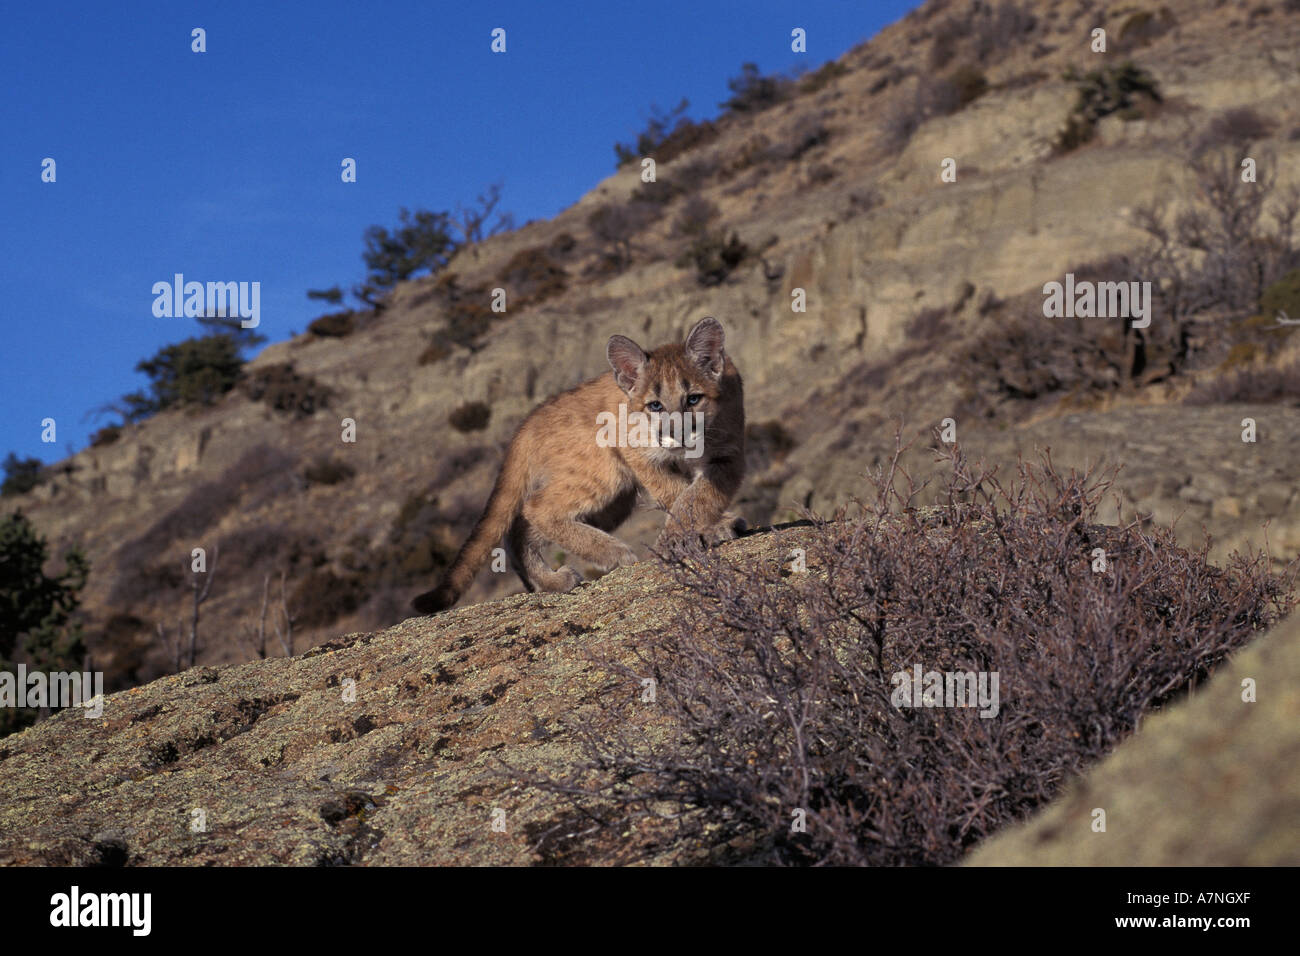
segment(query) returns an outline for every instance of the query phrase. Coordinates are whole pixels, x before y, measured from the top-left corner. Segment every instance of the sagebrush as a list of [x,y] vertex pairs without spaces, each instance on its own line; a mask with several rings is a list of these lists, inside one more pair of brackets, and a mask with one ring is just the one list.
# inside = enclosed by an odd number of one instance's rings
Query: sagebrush
[[[1282,617],[1292,606],[1296,565],[1276,578],[1263,555],[1234,556],[1224,569],[1207,563],[1208,544],[1193,552],[1177,547],[1171,530],[1094,523],[1114,472],[1060,473],[1047,457],[1006,481],[939,446],[951,469],[937,507],[917,507],[917,490],[898,466],[902,445],[874,477],[875,499],[829,521],[810,515],[811,532],[795,538],[806,549],[804,572],[794,556],[759,567],[689,543],[666,558],[683,597],[659,642],[608,668],[625,692],[613,703],[587,709],[571,726],[586,760],[569,778],[532,777],[530,783],[567,796],[590,824],[586,833],[652,818],[663,847],[684,839],[704,860],[793,864],[933,865],[950,863],[987,836],[1035,811],[1134,730],[1139,720],[1203,681],[1224,658]],[[999,674],[1000,701],[996,716],[984,718],[972,707],[895,707],[895,677],[919,667],[941,673]],[[645,679],[655,680],[656,703],[644,702]]]

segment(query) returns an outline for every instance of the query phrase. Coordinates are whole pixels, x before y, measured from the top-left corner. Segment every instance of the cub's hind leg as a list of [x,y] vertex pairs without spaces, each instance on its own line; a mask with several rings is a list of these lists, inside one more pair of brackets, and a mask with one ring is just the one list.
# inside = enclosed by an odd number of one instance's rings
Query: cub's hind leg
[[538,589],[531,578],[525,558],[529,545],[527,539],[526,525],[521,518],[516,518],[511,525],[506,537],[506,543],[507,553],[511,566],[528,592],[534,592]]
[[548,508],[548,502],[543,495],[525,504],[523,516],[542,537],[569,554],[586,561],[604,570],[636,563],[637,559],[635,552],[621,540],[579,519],[569,511],[552,506]]
[[512,524],[508,537],[512,562],[524,586],[530,591],[569,591],[582,581],[581,575],[574,569],[566,565],[557,570],[551,568],[545,557],[546,540],[533,526],[526,516],[520,515]]

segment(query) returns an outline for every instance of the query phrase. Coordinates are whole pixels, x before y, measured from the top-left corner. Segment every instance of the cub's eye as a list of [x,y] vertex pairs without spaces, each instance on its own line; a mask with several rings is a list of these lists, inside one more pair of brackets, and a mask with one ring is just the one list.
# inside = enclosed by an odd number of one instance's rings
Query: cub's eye
[[687,406],[695,406],[704,396],[701,394],[690,394],[687,399]]
[[649,411],[656,412],[662,411],[664,407],[660,401],[656,400],[647,403],[646,407]]

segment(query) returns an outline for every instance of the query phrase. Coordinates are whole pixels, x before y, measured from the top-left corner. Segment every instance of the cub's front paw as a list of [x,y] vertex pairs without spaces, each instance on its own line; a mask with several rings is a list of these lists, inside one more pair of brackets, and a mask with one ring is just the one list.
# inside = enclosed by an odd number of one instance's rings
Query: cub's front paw
[[656,542],[655,549],[662,552],[693,539],[707,546],[711,546],[734,539],[748,527],[747,523],[742,517],[727,511],[717,522],[695,531],[683,528],[671,518]]
[[684,544],[688,539],[688,532],[671,522],[662,530],[655,543],[654,550],[662,553],[666,553]]
[[738,533],[731,522],[722,521],[704,530],[700,535],[706,545],[711,546],[735,539]]
[[706,536],[710,543],[718,543],[735,538],[748,529],[748,524],[744,518],[732,512],[725,512],[722,517],[710,530],[712,537]]

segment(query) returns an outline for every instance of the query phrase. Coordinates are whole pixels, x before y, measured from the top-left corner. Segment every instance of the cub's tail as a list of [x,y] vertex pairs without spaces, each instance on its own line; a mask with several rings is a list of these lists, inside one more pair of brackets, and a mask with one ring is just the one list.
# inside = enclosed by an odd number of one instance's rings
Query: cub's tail
[[511,447],[481,517],[437,586],[413,599],[411,605],[418,614],[433,614],[451,607],[470,586],[479,571],[521,510],[527,487],[527,469]]

